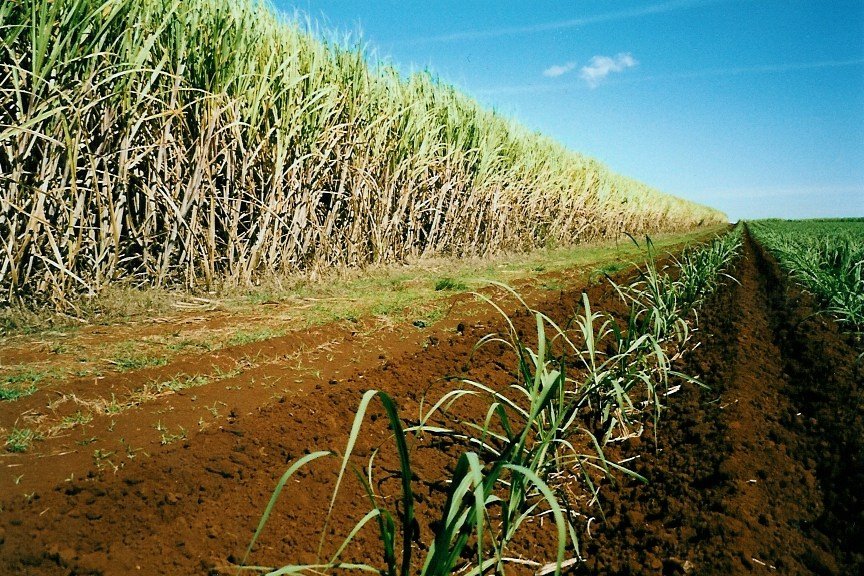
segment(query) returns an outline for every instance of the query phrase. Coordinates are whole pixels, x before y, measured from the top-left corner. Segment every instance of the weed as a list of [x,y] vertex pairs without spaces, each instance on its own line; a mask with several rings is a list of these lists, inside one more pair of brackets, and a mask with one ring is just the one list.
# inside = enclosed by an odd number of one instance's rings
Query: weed
[[163,356],[153,356],[143,353],[131,352],[125,355],[116,356],[109,362],[117,367],[121,371],[128,371],[137,370],[145,368],[163,366],[167,364],[168,359]]
[[5,447],[7,451],[17,453],[22,453],[28,450],[32,445],[34,441],[40,438],[38,434],[34,430],[27,428],[14,428],[7,436],[5,443]]
[[162,425],[160,420],[156,428],[160,433],[160,441],[161,445],[169,445],[177,441],[187,439],[187,431],[181,426],[178,433],[170,433],[166,427]]
[[[94,377],[98,377],[102,376],[101,370],[90,368],[72,371],[72,375],[77,378]],[[88,360],[84,359],[80,361],[86,362]]]
[[119,470],[120,466],[116,465],[111,459],[115,454],[116,452],[99,449],[94,449],[93,456],[94,464],[98,471],[109,467],[115,473]]
[[245,368],[250,368],[255,366],[255,362],[249,359],[244,359],[243,366],[239,365],[232,369],[228,370],[224,370],[217,366],[214,369],[214,378],[221,380],[235,377],[241,374]]
[[453,279],[448,277],[440,279],[435,283],[435,291],[463,291],[467,290],[467,286],[465,283]]
[[6,376],[0,383],[0,401],[7,400],[13,400],[31,395],[37,391],[36,384],[48,375],[46,372],[29,370]]
[[601,281],[606,277],[610,276],[625,268],[626,264],[623,262],[608,262],[594,269],[588,279],[593,283]]
[[285,335],[283,331],[279,331],[268,329],[259,329],[261,330],[247,331],[236,332],[228,341],[228,346],[238,346],[268,340]]
[[69,349],[67,345],[60,343],[52,343],[48,348],[50,353],[59,355],[68,353]]
[[226,403],[219,401],[215,401],[213,406],[207,407],[207,409],[215,419],[220,417],[219,405],[220,405],[224,408],[228,407]]
[[165,345],[166,349],[175,353],[184,351],[190,348],[196,348],[208,352],[213,350],[213,344],[207,341],[185,339]]
[[118,400],[113,392],[111,394],[111,401],[105,401],[103,406],[103,410],[106,415],[114,415],[119,413],[124,410],[126,406],[120,402]]
[[191,376],[193,377],[178,376],[170,380],[161,382],[155,385],[155,391],[158,394],[168,391],[175,393],[188,388],[196,387],[205,385],[211,381],[211,378],[205,375]]
[[31,384],[26,386],[14,385],[10,385],[5,383],[0,385],[0,401],[5,400],[15,400],[19,398],[28,396],[36,392],[37,389],[35,385]]
[[134,448],[129,444],[128,444],[124,438],[120,438],[120,443],[124,446],[125,450],[125,455],[127,459],[132,460],[136,458],[139,452],[140,452],[147,456],[147,453],[143,451],[143,448]]
[[73,415],[63,417],[57,428],[61,430],[74,428],[76,426],[86,424],[92,421],[93,416],[89,413],[84,413],[79,410]]

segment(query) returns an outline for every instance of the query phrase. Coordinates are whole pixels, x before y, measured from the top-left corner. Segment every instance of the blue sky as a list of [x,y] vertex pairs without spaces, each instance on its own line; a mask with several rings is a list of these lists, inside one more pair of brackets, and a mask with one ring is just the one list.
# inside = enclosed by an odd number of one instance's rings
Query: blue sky
[[864,216],[864,0],[836,1],[670,0],[626,1],[415,1],[275,0],[276,7],[289,13],[298,10],[326,29],[360,37],[369,50],[405,72],[427,69],[482,102],[582,153],[598,159],[619,173],[634,177],[667,192],[725,210],[731,219],[773,217]]

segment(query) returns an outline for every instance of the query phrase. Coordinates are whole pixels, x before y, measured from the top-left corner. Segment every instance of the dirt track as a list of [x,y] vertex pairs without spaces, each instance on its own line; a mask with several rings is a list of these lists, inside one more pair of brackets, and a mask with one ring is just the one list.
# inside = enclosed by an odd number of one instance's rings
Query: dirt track
[[[851,345],[828,320],[808,317],[807,303],[798,297],[789,302],[777,267],[748,241],[737,275],[742,285],[728,284],[701,314],[700,345],[688,358],[682,371],[699,375],[711,390],[682,387],[661,424],[658,452],[646,436],[619,448],[618,459],[640,454],[634,468],[652,481],[647,486],[623,480],[616,489],[604,487],[606,525],[594,520],[591,532],[580,535],[587,562],[579,571],[599,574],[862,573],[862,500],[855,488],[864,485],[862,374]],[[418,400],[429,386],[443,387],[442,377],[464,373],[493,385],[507,385],[510,376],[497,351],[490,348],[468,361],[475,341],[497,328],[495,316],[475,312],[452,318],[418,340],[366,341],[341,345],[329,357],[338,364],[339,374],[259,411],[231,410],[231,418],[147,458],[136,458],[116,473],[95,471],[91,478],[47,482],[25,501],[18,492],[0,495],[0,574],[215,574],[240,558],[275,483],[287,464],[310,450],[342,446],[362,390],[374,387],[394,394],[404,418],[416,418]],[[283,497],[252,561],[260,565],[313,559],[335,465],[312,467]],[[428,519],[440,497],[440,475],[448,464],[439,450],[420,445],[415,450],[417,492],[426,497],[418,513]],[[369,508],[349,483],[345,497],[337,502],[336,533],[342,533]],[[582,287],[531,302],[554,318],[564,319],[575,310]],[[534,529],[519,546],[542,562],[551,559],[554,546],[548,527]],[[386,431],[381,418],[364,429],[357,454],[367,456]],[[594,286],[589,291],[593,304],[615,306],[611,291]],[[376,549],[374,533],[357,540],[358,554]],[[384,468],[397,469],[385,449],[380,458]],[[521,315],[516,321],[530,331],[532,319]],[[430,525],[421,521],[420,536],[428,539]],[[380,560],[372,553],[354,560]]]

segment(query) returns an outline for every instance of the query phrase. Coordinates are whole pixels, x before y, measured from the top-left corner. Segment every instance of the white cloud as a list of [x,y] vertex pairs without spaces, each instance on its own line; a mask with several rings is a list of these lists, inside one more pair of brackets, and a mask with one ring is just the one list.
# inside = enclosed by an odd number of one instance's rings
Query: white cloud
[[576,67],[576,63],[571,62],[561,65],[554,65],[550,67],[543,71],[543,75],[547,77],[558,77],[567,73],[571,71]]
[[614,57],[597,55],[593,57],[588,65],[581,68],[580,76],[592,88],[597,87],[610,73],[617,72],[636,66],[639,63],[634,59],[630,53],[620,53]]

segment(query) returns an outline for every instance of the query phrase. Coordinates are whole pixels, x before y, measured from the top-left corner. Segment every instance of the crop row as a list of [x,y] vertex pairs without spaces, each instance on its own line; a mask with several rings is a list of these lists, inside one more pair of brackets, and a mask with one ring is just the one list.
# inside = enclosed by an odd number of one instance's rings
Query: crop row
[[[721,281],[740,247],[740,230],[686,252],[671,265],[658,268],[652,255],[631,284],[616,287],[630,311],[621,316],[593,310],[587,296],[583,294],[581,312],[563,327],[539,311],[528,309],[536,322],[536,343],[530,348],[512,321],[492,299],[486,301],[500,312],[508,328],[505,334],[489,334],[477,346],[501,344],[512,352],[514,382],[504,391],[474,380],[462,379],[424,411],[422,402],[419,421],[405,427],[392,397],[376,389],[364,393],[340,461],[339,473],[324,521],[317,563],[293,564],[270,570],[269,574],[316,573],[345,568],[404,576],[418,572],[425,575],[504,573],[504,565],[514,561],[543,573],[555,573],[579,561],[580,503],[599,501],[601,482],[621,472],[645,480],[603,454],[609,443],[641,435],[651,420],[656,435],[667,397],[677,389],[669,381],[696,382],[673,369],[674,360],[687,349],[696,309]],[[414,549],[415,502],[412,484],[411,446],[442,437],[464,448],[453,470],[433,541]],[[401,492],[395,500],[375,491],[376,449],[368,460],[364,475],[351,459],[370,404],[377,399],[385,410],[400,463]],[[327,557],[322,557],[327,530],[346,470],[353,467],[370,500],[370,510]],[[550,517],[557,534],[557,558],[547,564],[509,557],[506,551],[521,527],[540,517]],[[384,568],[341,560],[354,538],[370,523],[378,524]],[[311,461],[335,455],[321,450],[295,461],[280,479],[246,553],[249,557],[287,481]],[[459,406],[470,407],[471,417],[460,416]]]
[[776,256],[781,265],[804,289],[813,294],[822,308],[833,316],[849,330],[860,334],[864,329],[864,220],[834,221],[786,221],[772,220],[749,223],[749,227],[755,237]]
[[245,284],[266,273],[391,261],[419,255],[477,255],[649,231],[684,229],[725,220],[721,213],[665,194],[621,176],[489,110],[424,72],[406,78],[390,67],[371,65],[362,49],[322,41],[255,0],[17,0],[0,2],[0,302],[28,298],[68,305],[76,294],[92,294],[110,282],[212,289],[221,284]]

